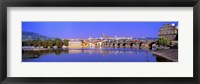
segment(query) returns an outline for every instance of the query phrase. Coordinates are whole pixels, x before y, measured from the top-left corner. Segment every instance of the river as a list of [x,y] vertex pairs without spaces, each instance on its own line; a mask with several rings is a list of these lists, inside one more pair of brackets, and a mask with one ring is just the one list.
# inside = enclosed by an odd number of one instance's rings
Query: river
[[149,50],[134,48],[70,48],[69,49],[65,49],[39,50],[23,50],[22,53],[22,62],[168,62],[168,60],[152,54],[153,53]]

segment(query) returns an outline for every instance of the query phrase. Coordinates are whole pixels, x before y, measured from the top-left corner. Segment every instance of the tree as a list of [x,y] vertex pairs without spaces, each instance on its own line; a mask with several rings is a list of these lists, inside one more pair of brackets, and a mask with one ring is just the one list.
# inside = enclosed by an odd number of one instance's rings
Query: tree
[[63,45],[68,46],[68,44],[69,40],[64,40],[63,43]]
[[28,40],[27,44],[28,42],[28,46],[32,46],[33,44],[34,43],[30,40]]
[[42,41],[42,45],[45,49],[46,48],[50,45],[48,45],[48,41]]
[[[22,46],[29,46],[28,43],[28,41],[22,41]],[[32,45],[32,42],[30,42],[30,45]]]
[[34,47],[41,47],[42,46],[42,42],[40,41],[35,40],[33,41],[32,42]]
[[42,45],[42,43],[39,36],[36,40],[32,41],[34,47],[41,47]]
[[59,39],[55,39],[55,45],[59,48],[61,48],[63,44],[61,40]]
[[169,46],[170,44],[170,40],[168,38],[164,37],[159,37],[159,39],[157,41],[158,45]]
[[37,41],[38,47],[41,47],[41,41]]
[[33,46],[35,47],[39,46],[38,45],[37,41],[33,41]]
[[48,41],[48,46],[51,48],[53,48],[53,41],[51,40]]

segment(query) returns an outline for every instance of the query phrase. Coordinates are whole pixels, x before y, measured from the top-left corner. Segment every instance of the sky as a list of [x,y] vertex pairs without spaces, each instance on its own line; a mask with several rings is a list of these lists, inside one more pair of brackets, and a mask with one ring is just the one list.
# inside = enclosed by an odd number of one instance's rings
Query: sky
[[[93,38],[102,36],[103,34],[109,36],[128,37],[138,38],[149,37],[157,38],[158,36],[159,31],[160,27],[164,25],[166,22],[22,22],[22,31],[31,32],[37,33],[43,35],[50,37],[59,38],[63,39],[66,38],[86,38],[93,37]],[[171,24],[173,23],[177,26],[178,26],[178,22],[167,22],[167,23]]]

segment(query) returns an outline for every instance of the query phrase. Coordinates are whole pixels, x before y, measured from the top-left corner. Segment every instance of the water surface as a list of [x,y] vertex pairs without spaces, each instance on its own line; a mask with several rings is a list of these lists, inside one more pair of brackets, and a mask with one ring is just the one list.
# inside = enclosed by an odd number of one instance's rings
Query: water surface
[[47,50],[39,50],[35,51],[31,50],[27,51],[22,51],[22,62],[163,62],[167,61],[166,59],[153,55],[151,51],[149,50],[140,49],[134,48],[77,48],[75,49],[65,49]]

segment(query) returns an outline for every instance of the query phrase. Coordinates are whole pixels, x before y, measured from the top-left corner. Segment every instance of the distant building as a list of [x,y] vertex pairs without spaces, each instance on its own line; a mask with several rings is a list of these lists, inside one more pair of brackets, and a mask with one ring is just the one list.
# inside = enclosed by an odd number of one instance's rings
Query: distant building
[[82,42],[79,40],[70,40],[69,43],[68,47],[82,47]]
[[131,40],[132,39],[131,35],[130,37],[120,37],[116,36],[112,37],[113,36],[107,36],[103,34],[100,38],[99,36],[98,39],[103,40],[114,40],[127,39]]
[[98,37],[102,40],[109,40],[113,38],[114,37],[108,36],[107,36],[103,34],[101,37]]
[[178,39],[178,30],[176,25],[174,24],[171,25],[167,23],[165,24],[163,24],[165,25],[161,27],[159,33],[159,37],[163,36],[167,38],[172,41],[177,41]]

